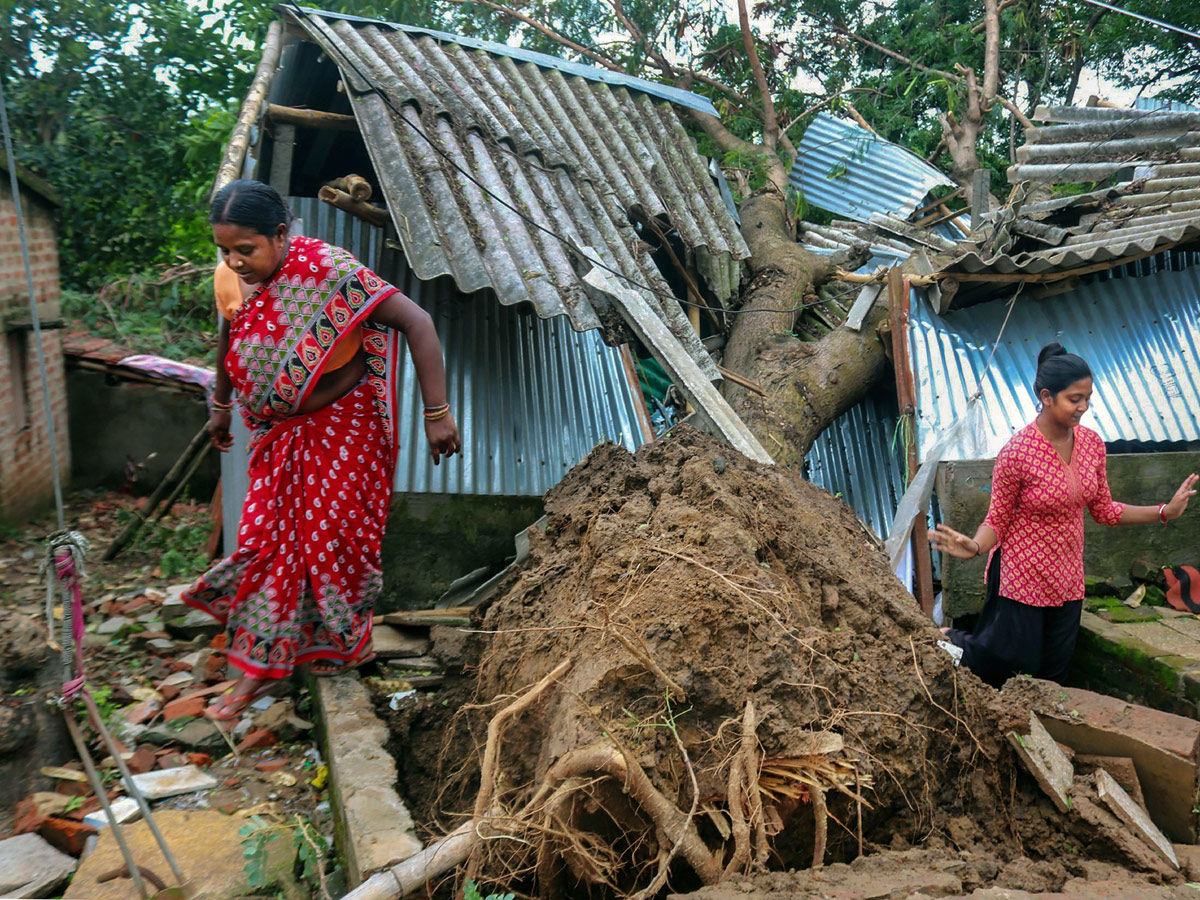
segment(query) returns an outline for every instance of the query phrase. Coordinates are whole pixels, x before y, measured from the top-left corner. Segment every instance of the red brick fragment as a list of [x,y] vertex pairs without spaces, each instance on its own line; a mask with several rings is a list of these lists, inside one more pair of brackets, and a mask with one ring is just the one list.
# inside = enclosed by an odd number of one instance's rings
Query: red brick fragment
[[138,703],[123,710],[122,714],[125,721],[132,725],[141,725],[153,718],[161,708],[161,704],[154,700],[146,700]]
[[187,761],[182,753],[174,751],[158,757],[157,766],[160,769],[172,769],[181,767],[187,764]]
[[277,771],[287,766],[289,762],[286,758],[269,758],[256,763],[255,768],[260,771],[265,772],[272,772]]
[[167,703],[174,700],[181,695],[181,689],[178,685],[168,684],[163,684],[158,688],[159,692]]
[[190,752],[186,754],[188,762],[201,768],[209,767],[212,763],[212,758],[209,754],[200,752]]
[[96,833],[96,828],[81,822],[76,822],[65,818],[49,817],[43,821],[38,830],[40,836],[57,849],[64,853],[77,857],[82,854],[87,838]]
[[168,722],[187,716],[198,717],[202,715],[206,704],[203,697],[182,697],[168,703],[163,709],[163,721]]
[[223,651],[228,647],[228,635],[226,632],[222,632],[213,636],[209,646],[214,650]]
[[132,774],[142,774],[151,770],[155,767],[156,761],[155,749],[149,745],[142,745],[126,760],[126,764]]
[[275,733],[266,729],[257,729],[249,732],[237,746],[237,751],[240,752],[272,746],[278,743],[278,738]]

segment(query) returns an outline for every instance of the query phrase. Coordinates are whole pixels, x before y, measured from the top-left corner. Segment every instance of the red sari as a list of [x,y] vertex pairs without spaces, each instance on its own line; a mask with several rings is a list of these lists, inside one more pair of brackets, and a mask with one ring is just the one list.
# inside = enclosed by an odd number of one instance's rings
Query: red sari
[[[393,375],[399,335],[368,320],[372,309],[398,290],[378,277],[347,252],[311,238],[291,238],[280,271],[245,300],[230,324],[229,351],[224,363],[235,388],[244,419],[251,431],[249,482],[234,553],[216,565],[183,594],[184,601],[221,621],[230,630],[229,660],[253,678],[287,677],[296,665],[321,660],[350,662],[370,641],[373,606],[381,588],[380,545],[390,502],[397,449]],[[338,339],[361,325],[367,377],[347,395],[312,413],[297,415],[296,410],[311,393]]]

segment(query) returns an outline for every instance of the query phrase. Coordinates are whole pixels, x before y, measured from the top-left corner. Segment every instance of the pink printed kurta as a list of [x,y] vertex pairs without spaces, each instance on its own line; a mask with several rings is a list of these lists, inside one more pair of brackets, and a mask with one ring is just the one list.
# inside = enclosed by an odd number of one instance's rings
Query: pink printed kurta
[[1083,509],[1087,507],[1097,524],[1118,525],[1125,504],[1113,501],[1106,475],[1106,448],[1097,433],[1077,425],[1071,462],[1067,464],[1033,422],[1012,437],[997,456],[993,476],[991,502],[984,523],[996,533],[1002,553],[999,594],[1011,600],[1039,607],[1055,607],[1084,597],[1083,545],[1084,541]]

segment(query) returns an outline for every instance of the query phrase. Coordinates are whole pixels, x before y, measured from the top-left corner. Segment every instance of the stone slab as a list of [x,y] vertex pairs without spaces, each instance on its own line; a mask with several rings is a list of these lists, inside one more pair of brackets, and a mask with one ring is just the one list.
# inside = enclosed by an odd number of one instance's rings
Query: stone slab
[[158,800],[186,793],[190,793],[213,789],[217,784],[217,780],[194,765],[189,765],[168,769],[152,771],[133,776],[134,783],[148,800]]
[[[236,897],[274,893],[263,889],[251,890],[247,882],[242,840],[238,833],[247,820],[210,810],[158,810],[153,817],[190,885],[189,897],[204,896],[205,900],[231,900]],[[138,894],[131,880],[120,877],[100,884],[97,877],[125,864],[111,829],[106,828],[100,834],[96,849],[84,858],[65,896],[74,900],[138,900]],[[175,879],[145,820],[122,828],[123,835],[139,865],[149,868],[169,886],[174,885]],[[290,838],[273,840],[268,845],[267,873],[275,873],[291,866],[294,858],[293,844]]]
[[54,848],[37,834],[23,834],[0,841],[0,897],[11,898],[35,898],[56,896],[76,868],[76,860]]
[[1042,722],[1054,739],[1069,746],[1079,754],[1132,758],[1145,797],[1147,809],[1155,822],[1172,840],[1181,843],[1196,843],[1199,821],[1195,811],[1200,800],[1200,778],[1197,771],[1197,744],[1200,739],[1200,722],[1076,688],[1061,688],[1060,693],[1065,694],[1060,713],[1042,716]]
[[[110,803],[111,812],[117,823],[122,824],[134,821],[141,817],[141,811],[136,801],[129,797],[120,797]],[[84,818],[85,823],[99,829],[108,827],[110,823],[109,815],[102,809],[98,809]]]
[[1116,626],[1124,633],[1156,648],[1167,654],[1193,658],[1200,657],[1200,640],[1184,634],[1172,627],[1160,622],[1141,622],[1137,623],[1126,623]]
[[382,660],[424,656],[429,651],[430,643],[428,636],[383,623],[374,625],[372,632],[372,647],[377,657]]
[[1085,774],[1089,774],[1099,768],[1104,769],[1125,789],[1140,807],[1146,808],[1145,800],[1133,761],[1126,757],[1093,756],[1081,754],[1076,756],[1074,762]]
[[1106,770],[1098,769],[1096,773],[1096,783],[1098,796],[1121,821],[1161,855],[1177,869],[1180,865],[1169,840],[1155,825],[1147,814]]
[[386,748],[390,731],[376,715],[371,697],[356,672],[333,678],[309,678],[309,686],[317,722],[320,748],[330,770],[330,796],[335,826],[335,838],[351,887],[359,885],[367,873],[408,857],[421,850],[424,845],[416,836],[412,817],[394,788],[397,781],[396,762]]
[[1060,812],[1067,812],[1071,807],[1070,791],[1073,783],[1074,771],[1071,762],[1058,746],[1034,713],[1030,712],[1030,734],[1020,735],[1013,731],[1008,732],[1008,740],[1025,766],[1035,778],[1042,789],[1052,800]]
[[1198,648],[1200,648],[1200,619],[1192,614],[1168,608],[1162,610],[1164,616],[1161,621],[1164,626],[1169,628],[1195,640]]

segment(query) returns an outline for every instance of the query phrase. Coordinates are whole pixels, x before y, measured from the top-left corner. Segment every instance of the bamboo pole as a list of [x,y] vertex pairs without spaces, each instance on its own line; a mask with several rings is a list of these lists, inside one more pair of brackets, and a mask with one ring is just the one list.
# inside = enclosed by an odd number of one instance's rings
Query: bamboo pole
[[240,111],[237,123],[228,143],[214,183],[213,195],[228,183],[240,177],[248,150],[251,132],[266,99],[272,78],[279,63],[282,46],[282,25],[277,19],[270,24],[263,45],[263,52],[250,87]]

